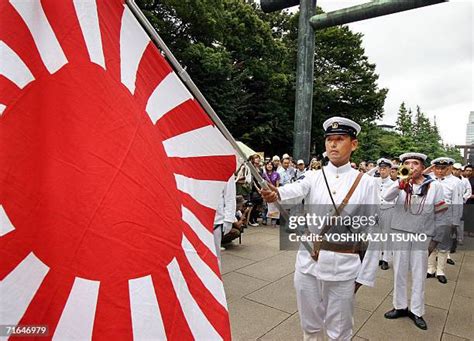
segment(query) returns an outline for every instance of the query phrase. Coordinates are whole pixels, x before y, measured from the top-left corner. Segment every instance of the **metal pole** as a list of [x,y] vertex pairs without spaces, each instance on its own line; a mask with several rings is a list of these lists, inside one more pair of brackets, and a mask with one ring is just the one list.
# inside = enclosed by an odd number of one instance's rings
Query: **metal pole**
[[294,126],[294,137],[293,154],[295,159],[302,159],[307,163],[310,159],[311,132],[313,91],[314,67],[315,34],[313,29],[309,23],[309,19],[314,15],[316,6],[316,0],[301,0],[299,17],[298,38],[297,68],[296,81],[295,109]]
[[275,11],[277,11],[288,8],[289,7],[295,6],[300,4],[300,0],[261,0],[260,2],[261,8],[263,12],[268,13]]
[[[194,83],[185,69],[180,64],[143,13],[135,2],[134,0],[126,0],[127,5],[145,30],[149,35],[152,40],[160,49],[175,69],[176,73],[196,99],[203,107],[217,127],[242,159],[246,161],[246,156],[245,154],[238,145],[233,137],[217,115],[209,103]],[[257,173],[252,175],[259,175],[257,169],[253,170]]]
[[[226,127],[217,115],[211,106],[194,83],[185,69],[180,64],[143,13],[135,2],[134,0],[126,0],[127,5],[155,44],[156,44],[165,55],[175,69],[176,73],[204,109],[216,126],[237,152],[244,162],[249,168],[252,174],[262,188],[269,188],[266,181],[262,178],[257,170],[252,163],[248,162],[244,153]],[[288,220],[289,216],[286,210],[282,207],[280,203],[276,202],[275,203],[281,214]],[[311,253],[313,251],[311,246],[306,242],[302,242],[305,248]],[[297,229],[295,229],[296,233],[301,234],[303,233]]]
[[445,2],[449,0],[375,0],[370,2],[359,5],[341,9],[335,11],[314,16],[310,18],[310,23],[315,30],[349,23],[400,12]]

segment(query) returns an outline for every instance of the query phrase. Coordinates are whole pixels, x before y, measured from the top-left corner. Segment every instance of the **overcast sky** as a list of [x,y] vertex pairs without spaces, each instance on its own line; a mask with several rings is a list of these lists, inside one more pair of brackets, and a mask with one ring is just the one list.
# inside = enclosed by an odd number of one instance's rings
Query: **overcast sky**
[[[364,34],[363,44],[366,54],[371,62],[376,64],[376,71],[379,75],[379,86],[389,88],[384,108],[385,113],[382,123],[394,124],[399,106],[403,101],[414,110],[418,104],[433,122],[435,116],[444,142],[451,144],[465,144],[467,123],[469,112],[474,110],[474,0],[453,0],[448,2],[354,23],[349,25],[352,30]],[[367,0],[317,0],[317,4],[326,12],[367,2]]]

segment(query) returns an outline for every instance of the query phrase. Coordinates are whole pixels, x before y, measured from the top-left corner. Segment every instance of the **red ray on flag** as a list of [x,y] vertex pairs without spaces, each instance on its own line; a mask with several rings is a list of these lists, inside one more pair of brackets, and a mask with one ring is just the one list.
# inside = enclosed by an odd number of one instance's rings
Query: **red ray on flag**
[[225,183],[237,166],[234,151],[150,40],[129,9],[121,0],[0,0],[0,325],[48,325],[50,337],[57,339],[192,339],[205,340],[230,339],[229,321],[224,291],[213,244],[212,225],[216,207]]

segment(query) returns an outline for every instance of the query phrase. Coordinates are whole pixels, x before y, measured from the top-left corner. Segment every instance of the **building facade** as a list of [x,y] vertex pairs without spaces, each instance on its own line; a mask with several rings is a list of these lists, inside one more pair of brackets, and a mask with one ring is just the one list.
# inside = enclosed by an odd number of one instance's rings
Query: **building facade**
[[474,144],[474,111],[471,111],[469,116],[469,120],[467,125],[466,136],[466,145],[470,145]]
[[383,130],[389,132],[396,132],[396,127],[395,125],[383,124],[378,124],[377,126]]
[[[474,111],[470,111],[469,118],[466,130],[466,146],[470,146],[474,145]],[[466,163],[474,164],[474,149],[468,148],[465,152],[464,154]]]

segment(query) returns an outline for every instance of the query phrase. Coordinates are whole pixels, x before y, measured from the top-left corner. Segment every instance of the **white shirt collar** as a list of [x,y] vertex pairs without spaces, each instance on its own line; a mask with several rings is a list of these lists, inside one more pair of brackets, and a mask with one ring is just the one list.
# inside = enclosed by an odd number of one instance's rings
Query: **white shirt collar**
[[330,161],[325,168],[329,173],[339,174],[346,173],[352,170],[352,166],[351,168],[350,162],[342,166],[338,167],[334,166]]

